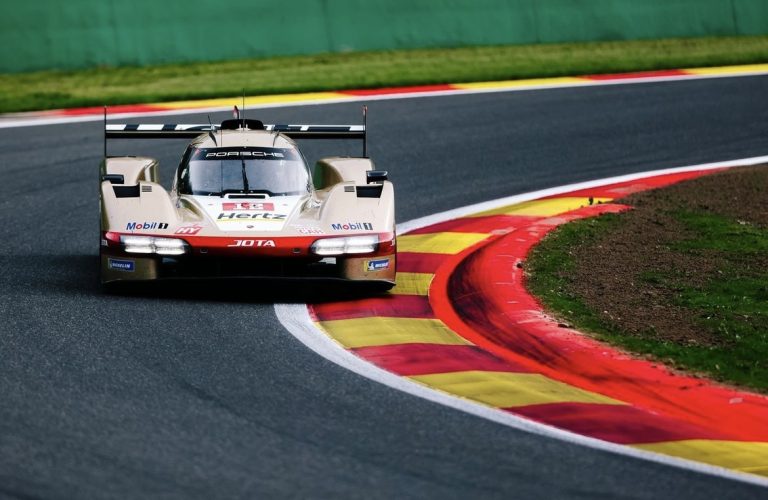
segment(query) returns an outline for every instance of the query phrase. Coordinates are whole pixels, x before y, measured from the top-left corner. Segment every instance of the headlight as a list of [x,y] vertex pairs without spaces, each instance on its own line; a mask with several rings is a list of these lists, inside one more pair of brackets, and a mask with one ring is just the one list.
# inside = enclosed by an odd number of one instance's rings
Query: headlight
[[311,250],[314,254],[323,256],[349,254],[361,254],[374,252],[377,248],[378,244],[378,236],[374,235],[367,235],[365,236],[358,236],[320,239],[314,242],[311,247]]
[[344,253],[345,242],[346,238],[334,238],[330,239],[324,239],[315,241],[311,247],[312,252],[318,255],[339,255]]
[[184,241],[176,238],[154,238],[155,252],[161,255],[180,255],[186,253],[186,246]]
[[168,238],[144,236],[138,236],[122,235],[121,240],[126,252],[131,253],[135,253],[167,255],[181,255],[187,252],[187,246],[185,241],[177,238]]
[[152,237],[142,236],[121,236],[121,242],[123,243],[125,251],[131,253],[145,253],[149,254],[154,252],[153,239]]
[[369,236],[347,237],[344,252],[349,254],[368,253],[375,251],[378,244],[378,236],[374,235]]

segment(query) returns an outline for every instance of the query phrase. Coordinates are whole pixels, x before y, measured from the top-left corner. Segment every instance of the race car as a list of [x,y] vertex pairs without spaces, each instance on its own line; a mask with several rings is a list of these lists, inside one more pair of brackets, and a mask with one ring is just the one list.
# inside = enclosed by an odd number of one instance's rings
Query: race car
[[[376,169],[366,153],[366,126],[362,125],[265,125],[261,121],[237,117],[217,125],[143,124],[107,124],[105,112],[105,156],[100,169],[101,240],[100,244],[101,280],[104,284],[166,279],[231,277],[316,278],[366,283],[373,288],[387,290],[396,284],[396,243],[393,187],[386,171]],[[107,157],[107,138],[180,138],[192,138],[177,167],[170,192],[158,182],[159,162],[153,158],[134,156]],[[320,159],[311,172],[293,138],[363,139],[362,157],[332,157]]]

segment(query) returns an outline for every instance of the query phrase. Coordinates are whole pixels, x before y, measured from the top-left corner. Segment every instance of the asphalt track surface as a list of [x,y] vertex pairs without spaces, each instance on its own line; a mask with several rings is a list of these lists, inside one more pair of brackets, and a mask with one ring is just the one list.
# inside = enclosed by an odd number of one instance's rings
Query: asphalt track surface
[[[329,497],[544,498],[766,498],[763,488],[534,436],[401,393],[346,371],[314,354],[285,331],[275,317],[272,301],[311,298],[318,292],[288,293],[270,283],[220,284],[207,288],[165,287],[118,295],[104,295],[97,282],[98,219],[97,168],[102,151],[100,122],[0,130],[0,313],[0,496],[27,498],[133,498],[155,496],[186,498]],[[468,204],[552,186],[634,172],[768,154],[768,77],[763,76],[370,102],[370,152],[380,168],[388,169],[396,186],[398,220],[403,221]],[[357,122],[359,103],[262,110],[264,122],[323,123]],[[184,141],[115,141],[109,153],[139,153],[159,157],[167,182],[183,149]],[[329,153],[358,151],[353,144],[305,144],[309,158]],[[142,120],[146,122],[206,122],[199,114]]]

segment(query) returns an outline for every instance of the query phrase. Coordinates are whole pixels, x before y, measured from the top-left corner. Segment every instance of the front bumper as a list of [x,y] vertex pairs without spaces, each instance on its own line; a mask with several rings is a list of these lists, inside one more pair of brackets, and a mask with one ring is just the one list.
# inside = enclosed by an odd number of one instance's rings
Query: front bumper
[[273,238],[276,246],[247,248],[239,247],[229,248],[221,246],[220,240],[204,239],[193,242],[186,239],[190,249],[186,254],[178,256],[127,253],[119,244],[119,236],[114,233],[105,233],[102,238],[101,255],[101,283],[189,278],[240,278],[257,277],[280,278],[323,278],[373,282],[394,285],[396,273],[396,246],[394,234],[380,234],[376,252],[328,257],[312,255],[309,249],[314,239],[303,238],[300,242],[295,238]]

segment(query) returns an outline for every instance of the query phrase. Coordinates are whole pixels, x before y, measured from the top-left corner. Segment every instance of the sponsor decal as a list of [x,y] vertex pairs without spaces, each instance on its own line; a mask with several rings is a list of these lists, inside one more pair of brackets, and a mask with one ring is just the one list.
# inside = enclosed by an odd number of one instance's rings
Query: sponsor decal
[[301,234],[310,235],[321,235],[326,233],[322,229],[318,227],[313,226],[291,225],[295,230]]
[[242,150],[244,151],[219,151],[207,152],[205,155],[205,159],[216,159],[230,157],[269,158],[270,157],[274,158],[278,158],[282,159],[286,156],[280,152],[256,151]]
[[202,148],[195,151],[190,159],[195,161],[206,160],[247,160],[283,160],[296,161],[300,159],[299,155],[295,150],[287,148],[255,147],[226,147],[222,148]]
[[195,235],[204,227],[196,224],[195,225],[183,226],[178,228],[175,232],[175,234]]
[[274,204],[270,202],[226,202],[222,204],[222,211],[264,211],[269,212],[274,211]]
[[141,230],[149,230],[158,229],[160,230],[167,229],[169,225],[168,223],[158,222],[139,222],[141,223],[133,222],[127,222],[126,230],[132,231]]
[[121,260],[109,258],[108,261],[108,267],[111,269],[128,272],[134,272],[135,268],[135,262],[131,260]]
[[265,212],[251,213],[237,212],[231,211],[233,212],[222,212],[218,215],[217,219],[222,222],[242,220],[247,219],[270,220],[285,220],[288,215]]
[[336,231],[359,230],[373,230],[373,225],[370,223],[353,222],[351,223],[332,223],[331,228]]
[[390,264],[390,259],[386,258],[387,259],[368,260],[364,262],[365,266],[365,272],[373,272],[385,270],[389,268]]
[[276,247],[274,240],[243,239],[235,239],[232,244],[226,245],[229,247]]

